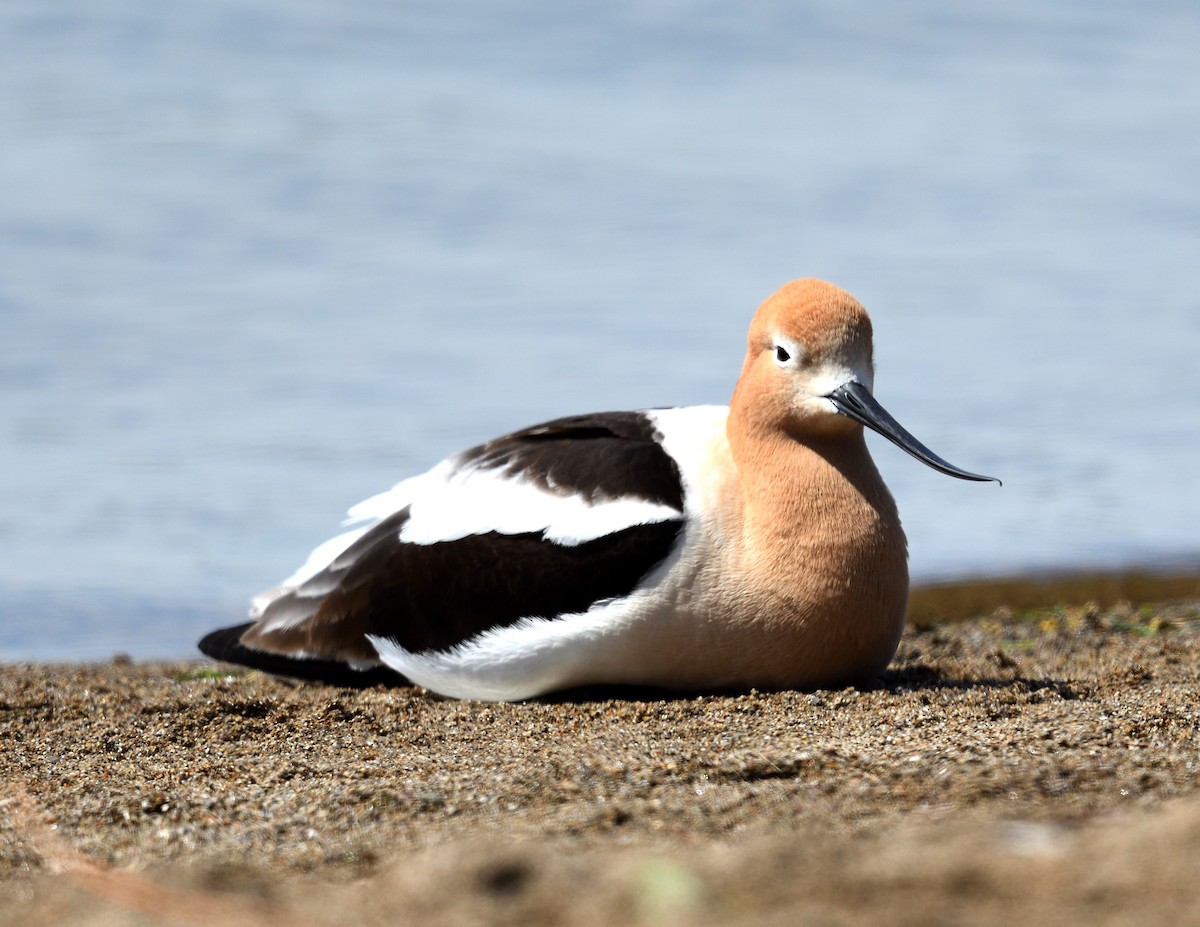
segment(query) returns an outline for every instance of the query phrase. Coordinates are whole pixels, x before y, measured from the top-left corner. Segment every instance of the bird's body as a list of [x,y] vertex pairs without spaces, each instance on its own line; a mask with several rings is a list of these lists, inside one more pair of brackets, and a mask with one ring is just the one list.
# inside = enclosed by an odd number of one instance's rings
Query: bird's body
[[865,311],[846,293],[828,284],[809,280],[792,282],[763,303],[753,321],[745,363],[729,407],[705,406],[577,416],[545,423],[470,449],[350,510],[354,528],[319,547],[291,578],[253,601],[250,624],[215,632],[200,642],[206,654],[284,674],[344,681],[379,679],[381,668],[446,696],[495,700],[520,699],[585,684],[635,684],[681,689],[823,687],[870,679],[891,660],[903,626],[908,586],[906,543],[894,502],[867,451],[861,424],[868,424],[932,466],[962,478],[985,479],[947,465],[904,432],[872,399],[871,326]]

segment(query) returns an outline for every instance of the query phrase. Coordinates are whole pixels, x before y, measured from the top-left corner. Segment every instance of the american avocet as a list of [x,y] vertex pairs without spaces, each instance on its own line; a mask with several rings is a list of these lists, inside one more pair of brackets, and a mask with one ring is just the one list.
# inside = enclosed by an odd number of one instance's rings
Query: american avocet
[[296,573],[252,602],[250,623],[209,633],[199,649],[215,658],[285,675],[347,684],[406,680],[445,696],[514,701],[581,684],[630,684],[682,689],[826,687],[866,680],[883,670],[893,655],[904,624],[908,587],[907,548],[895,504],[867,451],[863,424],[935,469],[967,481],[994,479],[958,469],[930,451],[897,423],[873,398],[872,327],[866,312],[849,294],[821,280],[797,280],[762,303],[751,324],[745,361],[730,404],[583,415],[543,423],[472,448],[350,509],[347,531],[318,547]]

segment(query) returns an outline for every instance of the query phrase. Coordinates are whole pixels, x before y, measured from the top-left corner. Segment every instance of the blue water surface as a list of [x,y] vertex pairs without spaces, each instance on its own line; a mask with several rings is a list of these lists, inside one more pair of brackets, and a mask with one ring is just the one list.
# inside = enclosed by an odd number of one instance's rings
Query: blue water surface
[[479,440],[556,415],[602,409],[726,401],[740,365],[746,325],[757,303],[788,278],[812,275],[834,280],[864,300],[876,322],[879,399],[912,431],[955,464],[1004,477],[1005,487],[959,483],[920,466],[881,440],[871,446],[904,514],[916,580],[1042,570],[1200,563],[1200,363],[1200,9],[1191,3],[1021,0],[990,8],[944,2],[550,3],[427,2],[389,5],[357,0],[162,3],[8,0],[0,19],[0,660],[188,655],[202,630],[241,618],[249,595],[278,581],[334,530],[348,505]]

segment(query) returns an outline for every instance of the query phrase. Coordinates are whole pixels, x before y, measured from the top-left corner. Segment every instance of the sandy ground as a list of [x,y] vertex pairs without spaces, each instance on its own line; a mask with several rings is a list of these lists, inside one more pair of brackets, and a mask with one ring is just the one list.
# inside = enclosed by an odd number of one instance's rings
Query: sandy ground
[[909,631],[891,669],[874,689],[677,697],[645,692],[585,692],[557,700],[508,705],[450,702],[410,689],[345,690],[298,685],[202,663],[0,666],[0,924],[570,924],[1156,924],[1200,922],[1200,598],[1169,604],[1010,609]]

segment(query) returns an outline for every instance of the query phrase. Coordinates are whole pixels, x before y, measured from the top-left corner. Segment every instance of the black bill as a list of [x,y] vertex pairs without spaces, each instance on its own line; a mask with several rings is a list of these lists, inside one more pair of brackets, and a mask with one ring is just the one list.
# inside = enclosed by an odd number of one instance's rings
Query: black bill
[[927,448],[897,422],[874,398],[869,390],[859,382],[851,381],[832,391],[827,396],[834,404],[838,412],[872,429],[932,468],[948,475],[965,480],[1002,482],[996,478],[969,472],[954,466]]

